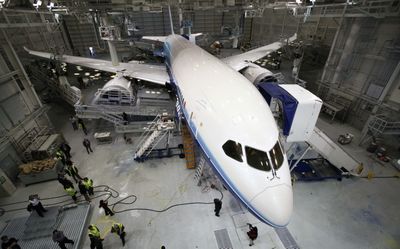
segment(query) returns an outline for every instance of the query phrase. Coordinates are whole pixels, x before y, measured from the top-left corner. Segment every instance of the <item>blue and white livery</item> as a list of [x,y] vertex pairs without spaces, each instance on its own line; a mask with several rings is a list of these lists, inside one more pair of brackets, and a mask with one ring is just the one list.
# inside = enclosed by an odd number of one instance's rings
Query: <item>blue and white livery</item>
[[[279,227],[286,226],[290,219],[293,208],[293,197],[289,167],[286,156],[280,143],[278,129],[269,107],[254,85],[238,71],[255,66],[251,62],[255,61],[280,48],[284,43],[278,42],[235,56],[230,57],[220,60],[181,36],[173,34],[163,39],[166,59],[166,67],[143,64],[134,61],[113,66],[110,61],[64,55],[58,58],[62,61],[110,72],[122,72],[124,75],[160,84],[174,84],[178,97],[190,130],[217,174],[234,196],[238,198],[254,215],[262,221],[272,226]],[[39,52],[25,49],[31,54],[47,58],[54,57],[49,53]],[[265,70],[259,70],[260,74],[265,75]],[[292,37],[289,41],[296,38]]]

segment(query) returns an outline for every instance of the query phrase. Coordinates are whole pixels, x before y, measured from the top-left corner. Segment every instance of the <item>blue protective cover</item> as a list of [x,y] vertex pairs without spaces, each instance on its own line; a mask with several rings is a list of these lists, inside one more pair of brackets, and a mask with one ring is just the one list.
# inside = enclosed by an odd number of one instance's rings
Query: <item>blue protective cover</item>
[[277,84],[273,83],[260,83],[257,87],[260,92],[269,105],[270,105],[272,97],[278,99],[282,102],[283,110],[283,135],[287,136],[289,134],[297,108],[298,102],[295,98]]

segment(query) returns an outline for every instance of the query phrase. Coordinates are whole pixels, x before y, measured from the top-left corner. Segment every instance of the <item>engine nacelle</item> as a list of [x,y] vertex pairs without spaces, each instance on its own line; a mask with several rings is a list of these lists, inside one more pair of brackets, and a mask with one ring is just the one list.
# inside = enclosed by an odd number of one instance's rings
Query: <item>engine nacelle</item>
[[241,73],[251,82],[255,85],[256,85],[262,82],[277,82],[277,80],[274,76],[272,72],[256,64],[250,62],[249,66],[242,70]]

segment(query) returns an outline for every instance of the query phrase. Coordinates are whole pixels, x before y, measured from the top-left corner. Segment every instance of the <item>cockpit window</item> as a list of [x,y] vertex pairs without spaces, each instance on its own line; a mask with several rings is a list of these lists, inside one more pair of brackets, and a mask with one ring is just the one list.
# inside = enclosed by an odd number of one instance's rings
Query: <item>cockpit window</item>
[[226,155],[232,158],[237,161],[242,162],[243,162],[243,153],[241,144],[231,140],[228,140],[222,147]]
[[273,148],[271,149],[269,153],[274,169],[278,169],[280,168],[282,164],[284,159],[281,147],[279,143],[279,141],[277,141],[277,142]]
[[245,149],[247,160],[247,162],[250,166],[263,171],[269,171],[271,170],[271,166],[266,152],[262,151],[246,146],[245,145]]

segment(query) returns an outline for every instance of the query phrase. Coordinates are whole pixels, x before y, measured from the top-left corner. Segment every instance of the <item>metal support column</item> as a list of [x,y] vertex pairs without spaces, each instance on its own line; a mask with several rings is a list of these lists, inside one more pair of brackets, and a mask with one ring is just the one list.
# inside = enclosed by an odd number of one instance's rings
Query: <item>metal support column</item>
[[11,43],[4,29],[2,31],[1,29],[4,39],[6,40],[7,46],[10,50],[5,52],[8,54],[10,60],[14,66],[18,67],[19,68],[19,72],[22,73],[23,79],[21,79],[21,81],[27,91],[28,95],[29,95],[33,105],[36,106],[41,107],[43,106],[26,72],[25,71],[23,66],[18,57],[18,56],[13,48]]
[[[112,40],[107,40],[107,43],[108,45],[111,58],[111,59],[113,66],[115,66],[119,65],[118,55],[116,49],[115,45]],[[102,18],[105,25],[111,25],[107,16],[103,16]]]
[[339,25],[338,25],[336,33],[333,41],[331,47],[328,57],[325,64],[323,72],[321,78],[318,88],[317,93],[317,95],[321,93],[320,92],[322,86],[321,82],[324,82],[327,70],[328,70],[330,62],[332,58],[333,53],[335,49],[336,43],[341,29],[344,19],[347,8],[347,4],[346,4],[343,9]]

